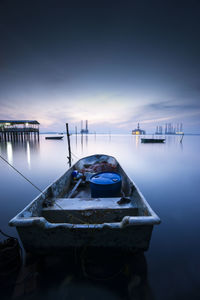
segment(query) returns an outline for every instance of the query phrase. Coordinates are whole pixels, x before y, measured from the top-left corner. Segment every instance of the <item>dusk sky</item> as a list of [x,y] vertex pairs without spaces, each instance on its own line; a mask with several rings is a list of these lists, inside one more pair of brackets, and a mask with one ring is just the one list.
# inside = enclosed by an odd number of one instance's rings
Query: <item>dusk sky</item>
[[184,132],[200,133],[200,0],[183,1],[145,0],[130,1],[106,0],[81,1],[39,0],[0,0],[0,119],[29,119],[38,120],[41,124],[41,131],[63,131],[67,121],[72,131],[76,125],[80,131],[80,121],[89,119],[89,130],[99,132],[129,133],[140,123],[142,128],[149,132],[153,132],[156,126],[171,122],[175,124],[182,122]]

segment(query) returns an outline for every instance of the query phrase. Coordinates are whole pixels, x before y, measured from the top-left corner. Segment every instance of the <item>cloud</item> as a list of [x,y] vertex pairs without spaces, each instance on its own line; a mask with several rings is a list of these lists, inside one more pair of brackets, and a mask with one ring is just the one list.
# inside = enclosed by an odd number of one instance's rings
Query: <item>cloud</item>
[[12,95],[5,97],[1,104],[0,119],[37,119],[41,124],[41,130],[63,130],[67,121],[73,128],[80,125],[80,120],[88,120],[91,130],[100,131],[106,131],[110,130],[118,132],[127,132],[136,127],[138,122],[145,125],[145,129],[153,130],[155,126],[167,122],[187,122],[191,124],[191,120],[199,117],[200,111],[200,102],[192,98],[189,102],[187,99],[172,99],[167,100],[159,98],[154,100],[129,93],[124,94],[117,91],[105,91],[101,92],[93,91],[68,95],[62,93],[49,93],[44,95],[37,91],[32,94],[25,93],[14,97],[16,101],[12,102]]

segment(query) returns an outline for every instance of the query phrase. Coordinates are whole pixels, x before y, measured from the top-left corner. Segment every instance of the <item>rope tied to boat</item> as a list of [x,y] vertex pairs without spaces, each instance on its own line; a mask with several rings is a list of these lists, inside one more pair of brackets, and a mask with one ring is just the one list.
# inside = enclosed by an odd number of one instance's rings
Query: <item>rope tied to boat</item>
[[[36,189],[44,196],[44,203],[46,200],[46,206],[50,206],[48,205],[52,204],[52,198],[51,201],[48,201],[47,197],[49,196],[46,194],[38,187],[29,179],[18,170],[11,164],[1,155],[0,154],[0,158],[6,163],[20,175]],[[93,223],[86,222],[83,220],[82,220],[76,216],[74,216],[68,213],[67,215],[71,218],[71,220],[75,219],[81,223],[81,224],[85,224],[89,226],[89,225]],[[64,210],[56,201],[56,196],[53,203],[62,210]],[[80,184],[82,180],[81,180],[76,184],[78,185]],[[87,169],[85,169],[81,171],[83,171],[83,172]],[[93,167],[96,166],[95,164]],[[112,167],[112,168],[116,169],[113,167]]]
[[[46,198],[47,195],[38,187],[33,183],[25,176],[11,164],[1,155],[0,154],[0,158],[5,162],[11,167],[20,175],[28,182],[34,187]],[[77,219],[77,220],[83,224],[85,224],[85,222],[84,221],[80,219],[75,216],[73,216],[69,214],[68,215],[69,217]],[[64,210],[58,203],[57,204],[55,200],[54,203],[54,204],[61,209]],[[1,233],[1,229],[0,231]]]
[[76,159],[80,159],[81,158],[76,155],[78,154],[74,154],[72,151],[71,153]]
[[5,233],[0,229],[0,233],[4,236],[8,238],[14,239],[17,240],[17,238],[11,236]]
[[33,186],[39,191],[41,192],[39,193],[43,193],[41,189],[39,188],[33,183],[25,176],[11,164],[1,155],[0,154],[0,158],[5,162],[11,167],[19,174],[28,182]]

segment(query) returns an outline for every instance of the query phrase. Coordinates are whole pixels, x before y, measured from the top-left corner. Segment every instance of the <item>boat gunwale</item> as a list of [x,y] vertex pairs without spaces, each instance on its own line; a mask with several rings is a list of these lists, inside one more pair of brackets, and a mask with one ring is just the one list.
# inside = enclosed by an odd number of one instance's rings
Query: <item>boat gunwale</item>
[[[14,217],[8,222],[10,226],[22,227],[37,226],[42,227],[46,230],[54,228],[79,229],[89,229],[96,228],[94,229],[113,228],[123,228],[128,226],[137,225],[154,225],[162,223],[160,219],[150,206],[142,194],[140,190],[133,180],[132,180],[124,170],[116,159],[112,156],[105,154],[97,154],[95,155],[91,155],[80,159],[63,174],[59,178],[55,180],[44,189],[42,193],[41,193],[36,197],[22,210]],[[141,204],[148,210],[149,216],[126,216],[122,218],[121,222],[106,223],[98,224],[89,224],[83,223],[85,224],[63,223],[52,223],[48,222],[45,218],[41,216],[32,217],[25,217],[21,215],[26,211],[30,212],[30,207],[35,203],[40,200],[43,202],[48,196],[48,190],[69,172],[73,170],[74,166],[82,160],[98,155],[99,156],[108,156],[115,159],[114,160],[118,163],[119,167],[123,170],[127,177],[134,185],[140,198]]]

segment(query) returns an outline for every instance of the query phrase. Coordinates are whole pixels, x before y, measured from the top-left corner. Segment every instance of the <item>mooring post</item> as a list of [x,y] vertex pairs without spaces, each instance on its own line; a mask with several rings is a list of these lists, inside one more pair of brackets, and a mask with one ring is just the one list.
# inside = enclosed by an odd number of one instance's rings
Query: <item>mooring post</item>
[[66,129],[68,144],[68,150],[69,154],[68,158],[69,162],[69,166],[71,167],[71,151],[70,140],[70,136],[69,132],[68,123],[66,123]]

